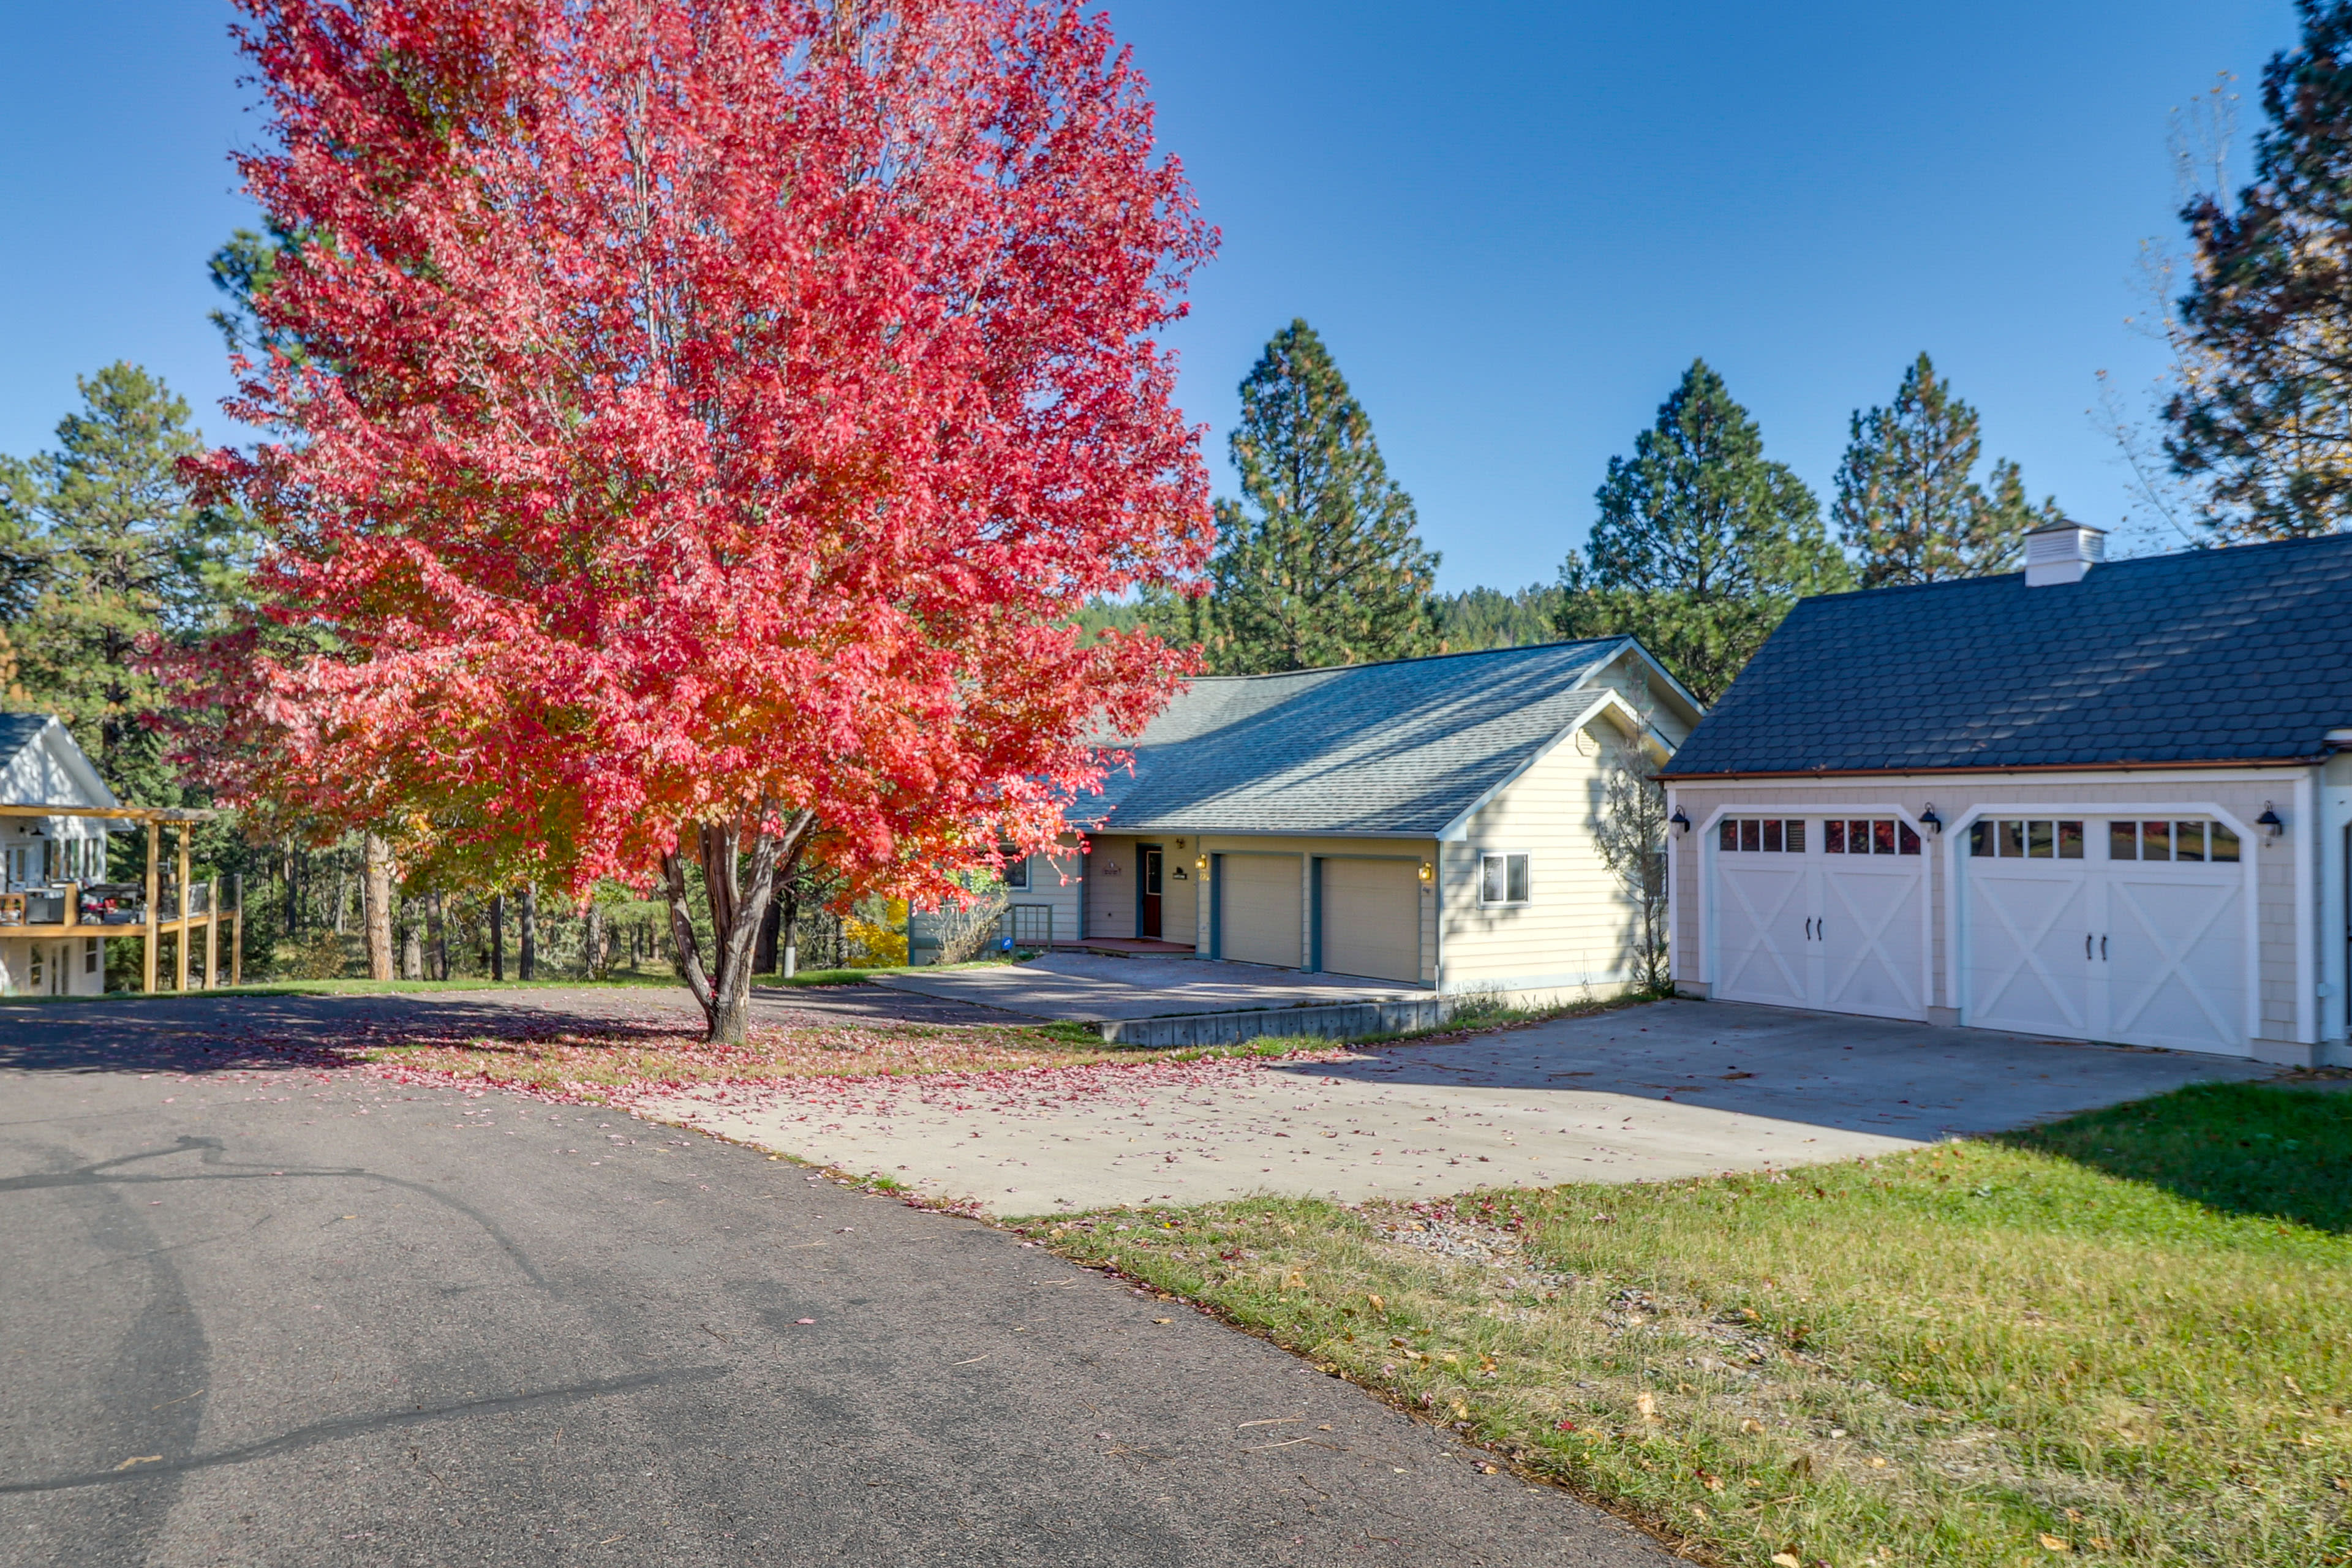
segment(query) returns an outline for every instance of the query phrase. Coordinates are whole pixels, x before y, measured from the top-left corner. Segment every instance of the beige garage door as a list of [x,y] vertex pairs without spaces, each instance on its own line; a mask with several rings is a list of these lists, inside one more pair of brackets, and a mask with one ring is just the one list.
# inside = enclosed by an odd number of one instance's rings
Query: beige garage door
[[1323,862],[1321,967],[1328,972],[1416,983],[1420,982],[1420,899],[1416,861],[1334,858]]
[[1302,861],[1297,856],[1228,855],[1222,857],[1223,887],[1220,894],[1221,952],[1225,959],[1297,968],[1302,964]]

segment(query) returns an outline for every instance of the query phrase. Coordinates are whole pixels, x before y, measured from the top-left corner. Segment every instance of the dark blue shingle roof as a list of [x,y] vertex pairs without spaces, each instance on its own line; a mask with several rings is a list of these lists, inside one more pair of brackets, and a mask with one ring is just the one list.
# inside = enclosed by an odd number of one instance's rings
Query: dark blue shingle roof
[[2093,565],[2082,582],[2028,588],[2021,574],[1819,597],[1800,603],[1675,756],[1668,776],[2280,760],[2316,756],[2326,731],[2352,724],[2352,534],[2190,552]]

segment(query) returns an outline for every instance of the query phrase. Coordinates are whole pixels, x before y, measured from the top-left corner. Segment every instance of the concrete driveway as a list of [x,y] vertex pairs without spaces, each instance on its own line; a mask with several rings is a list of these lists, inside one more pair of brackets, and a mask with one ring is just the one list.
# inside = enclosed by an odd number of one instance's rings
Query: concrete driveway
[[2051,1042],[2021,1037],[1718,1003],[1670,1002],[1440,1043],[1333,1053],[1325,1060],[1270,1064],[1251,1059],[1108,1067],[1061,1073],[838,1082],[702,1091],[650,1105],[655,1113],[839,1168],[892,1176],[932,1195],[971,1201],[993,1214],[1034,1215],[1120,1204],[1209,1202],[1265,1192],[1357,1200],[1452,1193],[1484,1185],[1662,1179],[1877,1155],[1956,1134],[1996,1131],[2206,1080],[2268,1078],[2275,1069],[2231,1058]]
[[[1475,1466],[1483,1456],[1256,1339],[964,1221],[856,1194],[757,1153],[600,1111],[497,1094],[414,1089],[225,1043],[240,1004],[203,998],[142,1005],[5,1010],[0,1077],[0,1563],[31,1568],[233,1564],[239,1568],[599,1568],[930,1563],[1182,1568],[1431,1563],[1664,1568],[1664,1551],[1594,1508]],[[416,999],[291,999],[265,1009],[278,1029],[310,1037]]]
[[1118,957],[1083,952],[1050,953],[1030,963],[880,976],[878,983],[898,992],[998,1010],[1033,1019],[1087,1021],[1359,1002],[1428,994],[1427,990],[1398,983],[1194,958],[1152,956]]

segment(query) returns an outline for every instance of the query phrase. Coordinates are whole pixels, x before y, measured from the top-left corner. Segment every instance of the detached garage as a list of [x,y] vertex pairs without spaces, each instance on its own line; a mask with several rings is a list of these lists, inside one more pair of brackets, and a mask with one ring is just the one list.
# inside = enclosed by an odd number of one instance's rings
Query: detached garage
[[2105,563],[2098,531],[2068,525],[2031,535],[2024,574],[1811,599],[1801,604],[1689,739],[1664,773],[1673,810],[1674,963],[1678,987],[1703,996],[2297,1063],[2352,1062],[2347,1048],[2347,861],[2352,861],[2352,536]]

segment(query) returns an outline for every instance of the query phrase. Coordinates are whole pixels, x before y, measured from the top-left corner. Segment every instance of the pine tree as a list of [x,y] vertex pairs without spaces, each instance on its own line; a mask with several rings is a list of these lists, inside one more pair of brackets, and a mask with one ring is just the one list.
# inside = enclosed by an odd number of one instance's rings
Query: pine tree
[[2352,206],[2345,194],[2352,180],[2352,0],[2297,0],[2303,32],[2299,48],[2274,55],[2264,71],[2263,99],[2268,126],[2257,139],[2254,177],[2231,204],[2222,194],[2201,193],[2182,210],[2194,247],[2193,287],[2179,301],[2177,331],[2184,384],[2168,403],[2166,451],[2179,473],[2207,487],[2207,524],[2222,539],[2288,538],[2352,527]]
[[236,515],[196,504],[176,464],[205,450],[186,405],[158,378],[129,363],[118,363],[78,382],[86,405],[58,426],[58,448],[16,467],[9,491],[26,521],[32,590],[6,631],[30,704],[63,718],[118,795],[155,805],[181,798],[151,719],[167,707],[159,681],[138,666],[137,650],[145,637],[184,637],[216,628],[241,587],[246,535]]
[[1434,652],[1439,646],[1437,609],[1432,592],[1439,557],[1420,545],[1412,500],[1388,475],[1365,410],[1353,397],[1321,340],[1303,320],[1276,335],[1241,387],[1242,416],[1229,444],[1245,500],[1217,503],[1221,546],[1210,564],[1213,598],[1162,610],[1169,633],[1202,641],[1211,667],[1220,672],[1252,673],[1379,660]]
[[1864,587],[1937,582],[2010,571],[2019,561],[2025,531],[2061,516],[2053,498],[2036,510],[2027,501],[2018,466],[2005,459],[1993,465],[1990,492],[1973,478],[1981,455],[1978,411],[1951,394],[1924,351],[1906,371],[1892,405],[1853,414],[1833,510],[1845,544],[1855,553]]
[[1564,637],[1633,634],[1704,702],[1717,699],[1800,596],[1849,587],[1851,569],[1825,535],[1817,498],[1786,466],[1764,458],[1759,429],[1711,368],[1696,360],[1659,411],[1655,425],[1637,437],[1633,458],[1613,458],[1596,496],[1601,516],[1592,527],[1587,552],[1570,552],[1560,574],[1566,595],[1555,625]]

